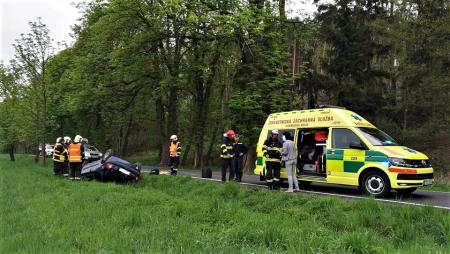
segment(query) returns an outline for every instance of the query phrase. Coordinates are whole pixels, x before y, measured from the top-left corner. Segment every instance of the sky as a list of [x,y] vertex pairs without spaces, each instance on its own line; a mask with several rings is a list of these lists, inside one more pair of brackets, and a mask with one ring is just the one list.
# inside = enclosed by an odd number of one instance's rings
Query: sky
[[[77,23],[77,19],[81,18],[81,14],[75,6],[76,3],[84,2],[82,0],[0,0],[0,62],[3,61],[6,65],[14,56],[14,49],[12,45],[16,39],[20,38],[20,34],[30,32],[28,22],[35,21],[38,17],[42,17],[42,22],[47,25],[50,31],[50,37],[54,39],[56,48],[56,42],[64,41],[69,45],[73,43],[73,39],[70,35],[72,25]],[[288,0],[287,6],[288,16],[291,17],[298,16],[299,11],[304,14],[312,14],[317,8],[312,4],[313,0]]]

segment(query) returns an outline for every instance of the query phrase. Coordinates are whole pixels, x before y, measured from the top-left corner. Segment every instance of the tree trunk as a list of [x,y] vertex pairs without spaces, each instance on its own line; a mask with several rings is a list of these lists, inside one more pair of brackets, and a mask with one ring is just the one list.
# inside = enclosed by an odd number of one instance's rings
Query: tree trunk
[[286,20],[285,5],[285,0],[279,0],[279,15],[281,20],[284,21]]
[[168,131],[167,135],[177,135],[178,129],[178,100],[178,88],[174,86],[173,85],[170,89],[169,93],[168,104]]
[[124,156],[128,155],[128,149],[129,137],[132,124],[133,120],[133,117],[131,116],[128,122],[126,132],[125,130],[125,135],[123,139],[123,144],[121,154]]
[[219,130],[215,126],[211,137],[209,146],[207,152],[205,162],[206,160],[206,165],[210,165],[211,159],[211,155],[213,148],[214,144],[216,144],[215,140],[216,140],[217,137],[216,137]]
[[13,143],[12,142],[9,146],[9,153],[10,159],[11,161],[15,161],[15,153],[14,155],[15,149],[15,144]]
[[244,172],[248,172],[254,169],[255,165],[256,156],[256,152],[255,149],[249,149],[249,150],[245,158],[244,165]]
[[43,165],[46,166],[47,164],[47,160],[45,148],[46,144],[45,146],[46,142],[46,138],[45,137],[42,139],[43,145],[44,143],[42,151]]
[[39,149],[39,144],[36,148],[35,155],[35,161],[34,159],[35,163],[39,163],[40,152]]
[[191,145],[189,144],[187,144],[183,154],[183,159],[182,157],[181,165],[185,165],[188,159],[190,149]]
[[159,97],[155,100],[156,106],[156,115],[158,127],[160,134],[160,163],[162,164],[166,164],[168,163],[169,155],[169,149],[167,145],[167,134],[165,130],[165,126],[164,107],[163,102],[161,97]]

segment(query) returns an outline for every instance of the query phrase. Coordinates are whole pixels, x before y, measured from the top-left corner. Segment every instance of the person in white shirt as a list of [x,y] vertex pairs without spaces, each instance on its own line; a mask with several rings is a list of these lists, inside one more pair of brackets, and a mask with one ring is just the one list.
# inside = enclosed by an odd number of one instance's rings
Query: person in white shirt
[[[298,180],[296,175],[297,159],[297,150],[293,141],[292,135],[288,132],[283,133],[283,134],[286,140],[283,144],[282,151],[282,161],[284,161],[288,175],[288,180],[289,186],[287,192],[299,191],[299,187]],[[295,189],[292,188],[295,187]]]

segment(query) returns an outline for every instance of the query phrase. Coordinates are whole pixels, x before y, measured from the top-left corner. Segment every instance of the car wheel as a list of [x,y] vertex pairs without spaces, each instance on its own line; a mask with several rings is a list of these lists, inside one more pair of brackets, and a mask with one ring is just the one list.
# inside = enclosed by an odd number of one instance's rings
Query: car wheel
[[373,171],[368,173],[364,176],[362,184],[363,184],[362,188],[366,194],[373,196],[376,198],[380,198],[384,197],[388,194],[390,193],[391,189],[390,185],[389,180],[383,173],[377,171]]
[[400,194],[410,194],[417,190],[417,187],[413,187],[415,188],[398,189],[396,189],[396,193],[397,192]]

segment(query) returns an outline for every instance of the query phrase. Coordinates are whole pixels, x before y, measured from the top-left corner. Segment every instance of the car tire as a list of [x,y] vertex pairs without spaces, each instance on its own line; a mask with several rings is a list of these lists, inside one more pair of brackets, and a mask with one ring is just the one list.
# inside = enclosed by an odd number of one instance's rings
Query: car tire
[[413,187],[415,188],[398,189],[396,189],[396,193],[397,191],[398,193],[403,195],[408,194],[410,194],[417,190],[417,187]]
[[376,198],[381,198],[386,196],[390,193],[391,189],[390,183],[388,178],[387,178],[385,174],[379,171],[371,171],[364,175],[364,176],[362,180],[362,188],[364,192],[365,193]]

